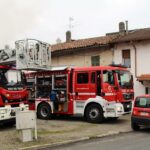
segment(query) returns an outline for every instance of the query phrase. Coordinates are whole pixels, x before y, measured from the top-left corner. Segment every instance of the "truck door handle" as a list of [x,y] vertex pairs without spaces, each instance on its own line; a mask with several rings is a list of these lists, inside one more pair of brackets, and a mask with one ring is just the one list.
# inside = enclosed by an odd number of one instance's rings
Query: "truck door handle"
[[105,96],[105,93],[103,92],[102,91],[101,96]]
[[78,92],[76,92],[75,95],[78,96]]

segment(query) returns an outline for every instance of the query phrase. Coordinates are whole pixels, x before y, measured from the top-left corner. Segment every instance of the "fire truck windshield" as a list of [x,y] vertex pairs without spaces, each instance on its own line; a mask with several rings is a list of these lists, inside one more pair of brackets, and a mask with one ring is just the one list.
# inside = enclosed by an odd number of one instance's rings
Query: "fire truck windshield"
[[125,88],[133,88],[133,78],[130,72],[128,71],[117,71],[118,80],[120,87]]
[[15,70],[0,70],[0,86],[8,88],[9,87],[17,87],[15,86],[19,87],[18,86],[20,87],[22,84],[22,76],[21,71]]

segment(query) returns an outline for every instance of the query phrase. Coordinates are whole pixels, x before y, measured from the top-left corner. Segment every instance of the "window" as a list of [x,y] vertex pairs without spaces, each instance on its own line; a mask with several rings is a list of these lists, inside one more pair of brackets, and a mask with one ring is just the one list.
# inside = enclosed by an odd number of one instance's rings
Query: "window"
[[91,65],[94,66],[99,66],[100,64],[100,56],[91,56]]
[[67,76],[65,75],[58,75],[54,76],[54,88],[58,89],[57,88],[59,89],[62,88],[66,88],[67,84]]
[[103,71],[103,82],[108,83],[112,85],[114,85],[115,84],[113,72],[111,71]]
[[118,79],[119,84],[121,88],[125,88],[126,89],[127,88],[132,89],[133,87],[133,77],[129,71],[125,71],[121,70],[123,71],[120,70],[119,72],[119,70],[115,73],[117,73]]
[[77,76],[77,83],[80,84],[84,84],[88,83],[88,73],[78,73]]
[[130,50],[122,50],[122,60],[124,65],[129,68],[131,67],[131,61],[130,54]]
[[92,72],[91,77],[91,83],[95,83],[95,72]]
[[136,97],[135,103],[135,107],[148,108],[150,108],[150,98],[146,97],[138,97],[137,99]]
[[149,94],[148,93],[149,90],[147,86],[145,89],[145,94]]

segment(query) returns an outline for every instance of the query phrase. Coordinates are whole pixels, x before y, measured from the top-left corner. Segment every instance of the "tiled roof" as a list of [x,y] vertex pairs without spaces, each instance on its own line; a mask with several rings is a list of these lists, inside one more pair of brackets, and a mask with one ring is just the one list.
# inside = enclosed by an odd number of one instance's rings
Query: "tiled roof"
[[72,50],[70,51],[81,48],[85,48],[95,46],[99,46],[106,45],[112,43],[125,42],[129,41],[144,40],[150,39],[150,28],[146,28],[144,29],[130,30],[128,35],[121,36],[121,34],[119,37],[119,33],[111,34],[104,36],[99,37],[91,38],[76,40],[70,42],[66,42],[58,44],[51,45],[52,51],[53,52],[58,52]]
[[99,45],[105,45],[110,43],[110,42],[118,37],[118,34],[114,35],[111,35],[99,37],[84,39],[77,40],[69,42],[62,43],[53,45],[51,45],[52,47],[52,52],[57,51],[70,49],[74,49],[88,47]]
[[143,81],[150,80],[150,74],[143,74],[140,76],[136,78],[140,81]]
[[146,29],[142,29],[134,30],[127,35],[121,37],[113,41],[117,43],[118,42],[122,42],[135,41],[142,40],[146,40],[150,39],[150,28],[144,28]]

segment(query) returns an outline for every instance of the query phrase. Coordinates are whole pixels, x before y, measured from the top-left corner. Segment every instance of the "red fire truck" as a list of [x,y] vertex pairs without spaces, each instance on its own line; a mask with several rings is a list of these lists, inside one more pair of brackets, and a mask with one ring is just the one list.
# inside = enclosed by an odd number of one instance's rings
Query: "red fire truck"
[[[25,74],[20,71],[23,70],[30,70],[42,68],[42,69],[50,65],[50,55],[49,44],[46,43],[38,40],[32,39],[27,39],[23,40],[20,40],[15,42],[15,49],[13,50],[8,47],[2,50],[0,50],[0,98],[0,123],[6,123],[10,124],[10,125],[15,123],[15,112],[19,110],[23,111],[28,109],[29,108],[28,101],[28,92],[25,86],[26,84],[26,79]],[[10,66],[13,66],[14,64],[15,68]]]
[[64,114],[76,116],[80,116],[85,117],[88,122],[96,123],[101,122],[106,118],[117,118],[122,115],[131,111],[132,106],[132,102],[134,98],[133,79],[131,73],[125,68],[118,66],[93,66],[91,67],[75,67],[71,68],[65,67],[52,67],[50,71],[39,71],[26,74],[28,86],[28,88],[30,95],[30,100],[35,100],[35,104],[33,109],[35,108],[37,112],[38,117],[42,119],[46,119],[50,118],[54,113],[59,115]]
[[17,70],[13,67],[5,65],[6,66],[0,66],[0,123],[7,124],[11,125],[15,123],[15,113],[18,109],[19,110],[23,111],[28,109],[28,93],[24,85],[25,85],[25,76],[20,72],[22,71]]

